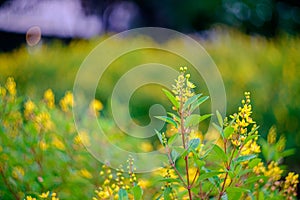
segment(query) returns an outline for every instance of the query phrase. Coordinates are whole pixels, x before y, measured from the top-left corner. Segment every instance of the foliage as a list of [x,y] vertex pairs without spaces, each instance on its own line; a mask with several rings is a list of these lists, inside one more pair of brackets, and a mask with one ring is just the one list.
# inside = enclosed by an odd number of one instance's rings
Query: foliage
[[[252,109],[250,97],[250,93],[245,93],[245,97],[237,112],[224,119],[217,112],[218,124],[214,124],[221,137],[215,144],[211,141],[204,140],[203,134],[197,129],[199,124],[212,114],[200,115],[193,111],[209,98],[196,93],[195,85],[190,80],[190,75],[185,73],[186,68],[181,68],[181,73],[174,85],[172,91],[163,90],[172,104],[173,112],[166,116],[157,117],[169,123],[167,131],[161,133],[157,131],[158,138],[165,150],[169,164],[163,169],[140,178],[135,176],[133,159],[128,159],[129,174],[123,173],[122,168],[116,170],[110,169],[109,163],[100,168],[98,162],[90,156],[82,144],[91,141],[87,133],[76,134],[71,111],[73,103],[72,92],[67,92],[56,104],[55,95],[51,89],[46,90],[41,101],[35,101],[25,96],[18,96],[14,79],[10,77],[0,89],[0,199],[7,199],[94,199],[105,199],[109,198],[126,199],[137,199],[153,197],[160,199],[181,199],[185,198],[196,199],[208,199],[212,198],[221,199],[294,199],[297,193],[298,175],[293,172],[287,172],[282,165],[282,159],[291,154],[291,150],[285,150],[285,141],[282,136],[277,140],[274,127],[270,130],[266,141],[258,137],[258,127],[252,117]],[[101,117],[99,112],[104,108],[99,100],[93,100],[90,107],[91,114]],[[155,143],[146,143],[139,145],[133,141],[127,141],[135,148],[143,148],[154,149],[158,147]],[[101,118],[113,136],[116,131],[108,120]]]

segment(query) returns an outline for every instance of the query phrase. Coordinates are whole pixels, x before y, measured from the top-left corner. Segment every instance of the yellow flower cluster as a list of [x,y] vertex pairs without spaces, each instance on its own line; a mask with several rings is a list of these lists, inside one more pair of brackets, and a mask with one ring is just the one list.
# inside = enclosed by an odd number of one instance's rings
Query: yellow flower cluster
[[38,114],[34,119],[34,125],[36,129],[39,133],[43,131],[47,131],[51,130],[51,129],[53,126],[53,122],[51,121],[51,117],[49,113],[47,112],[42,112]]
[[276,162],[272,161],[267,167],[267,169],[264,165],[263,162],[261,162],[256,166],[253,169],[254,173],[256,173],[258,175],[263,175],[268,177],[269,178],[269,182],[273,182],[278,180],[280,179],[283,172],[283,170],[281,170]]
[[118,199],[118,192],[120,188],[124,188],[125,190],[124,181],[125,177],[123,175],[123,169],[118,169],[116,175],[117,177],[115,178],[116,184],[113,179],[113,175],[111,169],[107,167],[109,166],[103,165],[102,167],[102,171],[99,172],[100,176],[104,178],[103,184],[96,190],[95,189],[96,196],[92,198],[93,200],[104,199],[111,199],[112,196],[114,199]]
[[25,173],[24,169],[20,166],[16,166],[15,168],[14,166],[12,173],[12,177],[18,180],[20,180],[24,177]]
[[25,103],[24,108],[25,106],[24,111],[24,115],[27,120],[33,119],[34,117],[34,111],[36,107],[36,105],[30,100],[29,100]]
[[[250,97],[250,92],[245,92],[245,99],[242,100],[242,107],[239,107],[239,112],[234,114],[230,116],[233,120],[232,127],[234,128],[234,132],[229,138],[231,142],[234,146],[241,147],[241,155],[247,155],[255,153],[260,153],[260,147],[256,142],[258,138],[259,137],[255,137],[250,140],[245,144],[243,144],[247,137],[251,135],[258,135],[257,126],[256,124],[251,117],[252,111],[252,107],[250,103],[251,102]],[[248,133],[248,131],[249,127],[251,124],[253,125]]]
[[[162,192],[163,191],[169,188],[171,191],[169,195],[169,199],[175,200],[176,199],[177,199],[176,191],[173,188],[172,190],[172,186],[171,182],[166,181],[164,186],[161,187]],[[173,170],[169,168],[164,169],[166,170],[164,176],[163,174],[163,178],[167,179],[172,178],[176,178],[177,176],[175,174],[174,170]]]
[[52,145],[56,148],[63,151],[64,149],[65,151],[65,147],[64,142],[60,141],[62,140],[57,137],[58,136],[53,135],[52,140]]
[[51,109],[55,107],[55,97],[53,91],[50,89],[49,89],[45,91],[44,94],[44,99],[43,99],[46,104],[48,107],[49,108]]
[[100,112],[103,108],[103,105],[99,100],[95,99],[90,103],[89,107],[90,111],[90,113],[91,113],[96,116],[99,116],[99,110]]
[[84,169],[86,168],[82,169],[79,171],[79,175],[87,179],[91,179],[93,177],[91,173],[86,169]]
[[287,198],[288,199],[293,199],[293,195],[295,198],[297,195],[297,185],[299,182],[298,177],[299,179],[299,175],[294,173],[295,172],[289,172],[288,176],[285,178],[284,187],[284,194]]
[[180,74],[176,80],[175,81],[175,85],[172,85],[172,91],[175,95],[177,101],[183,102],[183,103],[187,101],[187,99],[195,95],[195,94],[193,91],[193,90],[196,86],[191,82],[189,81],[190,75],[191,74],[187,74],[185,75],[186,70],[187,72],[187,67],[180,67]]
[[16,89],[16,84],[14,80],[14,78],[10,77],[7,79],[6,86],[6,87],[10,95],[13,97],[15,96],[17,92]]
[[[103,184],[96,190],[95,191],[96,196],[95,196],[91,199],[95,200],[101,199],[117,199],[119,198],[118,193],[120,189],[126,190],[129,191],[131,187],[138,185],[137,178],[134,172],[136,170],[133,164],[134,159],[130,156],[128,160],[127,159],[128,166],[127,164],[128,175],[130,175],[125,177],[124,172],[123,166],[121,165],[118,169],[117,168],[115,173],[113,173],[111,169],[106,165],[103,165],[101,170],[99,174],[103,179]],[[131,193],[128,193],[128,196],[131,197]]]
[[2,98],[6,96],[6,89],[4,87],[0,86],[0,97],[2,97]]
[[69,110],[72,109],[74,102],[73,98],[73,94],[69,91],[68,92],[67,91],[65,95],[60,101],[60,103],[61,109],[65,112],[71,111]]
[[[51,200],[59,200],[59,198],[58,198],[56,193],[54,192],[51,193],[51,195],[49,191],[46,192],[41,194],[38,196],[42,199]],[[26,200],[35,200],[37,199],[31,196],[26,196]]]
[[87,132],[83,131],[82,131],[77,134],[79,135],[76,135],[74,139],[74,143],[78,145],[81,144],[86,145],[84,146],[89,146],[91,145],[89,136]]
[[267,140],[269,144],[274,144],[276,141],[277,134],[275,126],[272,126],[269,131],[268,135],[267,136]]

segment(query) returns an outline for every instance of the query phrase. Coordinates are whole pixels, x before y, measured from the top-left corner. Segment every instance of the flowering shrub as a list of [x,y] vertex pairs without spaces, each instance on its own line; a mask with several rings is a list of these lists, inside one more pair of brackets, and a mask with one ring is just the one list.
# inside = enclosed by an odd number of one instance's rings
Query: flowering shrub
[[[259,137],[258,132],[258,127],[252,117],[252,109],[249,91],[245,93],[245,99],[242,100],[242,104],[237,113],[235,113],[228,118],[223,119],[221,115],[217,111],[218,124],[213,124],[221,136],[216,145],[212,145],[210,141],[202,140],[193,133],[198,131],[198,125],[204,120],[211,116],[211,114],[200,115],[194,114],[194,110],[209,98],[193,92],[195,85],[190,82],[190,74],[185,74],[186,68],[181,68],[181,73],[173,86],[172,92],[164,90],[166,95],[172,104],[174,113],[168,113],[170,116],[159,116],[158,118],[173,125],[176,130],[168,139],[164,133],[156,132],[165,149],[169,162],[169,168],[174,171],[176,177],[165,176],[166,183],[162,196],[166,199],[210,199],[213,197],[217,199],[290,199],[297,197],[296,189],[298,182],[298,174],[290,172],[284,181],[282,180],[283,169],[281,169],[278,162],[272,161],[267,159],[267,167],[258,155],[261,151],[261,147],[257,143]],[[275,142],[274,135],[274,131],[270,131],[268,144],[272,144]],[[267,152],[273,149],[264,147]]]
[[[190,81],[190,75],[186,73],[186,68],[181,68],[181,72],[174,85],[172,91],[163,90],[171,102],[173,111],[166,116],[157,116],[168,123],[166,132],[156,132],[159,140],[165,151],[168,164],[161,170],[145,175],[136,175],[133,158],[128,158],[126,174],[122,165],[118,170],[111,169],[108,162],[100,168],[99,163],[85,150],[83,143],[88,144],[90,139],[87,133],[77,134],[73,122],[71,110],[74,103],[72,93],[67,91],[64,97],[56,104],[54,92],[50,89],[46,90],[42,100],[34,101],[26,97],[17,96],[16,84],[13,78],[8,78],[6,84],[0,88],[0,199],[47,199],[51,200],[64,199],[147,199],[151,198],[162,199],[295,199],[297,195],[298,174],[286,170],[281,164],[284,157],[290,155],[294,151],[285,149],[285,138],[281,136],[278,141],[275,128],[271,128],[265,141],[260,138],[257,125],[252,116],[250,93],[246,92],[245,97],[236,113],[224,119],[217,111],[218,124],[213,124],[220,135],[220,139],[213,141],[205,140],[202,133],[198,129],[199,124],[212,114],[200,115],[193,112],[209,98],[194,92],[195,85]],[[95,100],[90,103],[90,112],[101,118],[99,113],[103,108],[102,102]],[[151,150],[157,147],[154,142],[140,145],[133,145]],[[112,134],[115,130],[106,119],[102,119]]]

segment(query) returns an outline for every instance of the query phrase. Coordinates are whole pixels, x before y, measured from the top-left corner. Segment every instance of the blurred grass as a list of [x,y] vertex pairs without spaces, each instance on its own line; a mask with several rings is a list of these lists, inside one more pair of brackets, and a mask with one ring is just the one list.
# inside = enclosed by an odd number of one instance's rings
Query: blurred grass
[[[245,35],[237,31],[225,28],[217,28],[211,31],[207,39],[194,37],[204,46],[217,65],[223,78],[226,88],[228,107],[228,113],[234,112],[240,98],[244,91],[248,91],[252,93],[254,116],[260,126],[260,134],[265,137],[269,128],[275,123],[279,133],[284,133],[287,137],[287,147],[298,146],[298,154],[300,150],[300,103],[299,99],[300,95],[299,79],[300,71],[300,38],[295,36],[283,35],[270,39],[258,36]],[[72,90],[74,80],[78,69],[85,58],[94,47],[107,36],[87,41],[81,40],[75,40],[66,46],[58,41],[45,43],[35,49],[29,49],[25,46],[12,52],[0,54],[0,80],[3,84],[8,76],[13,76],[18,84],[18,91],[32,98],[39,96],[48,88],[52,88],[58,98],[62,97],[66,90]],[[99,83],[101,87],[97,92],[97,97],[107,103],[115,82],[129,69],[139,64],[146,63],[150,61],[165,64],[177,68],[183,65],[190,65],[185,61],[165,52],[146,50],[141,52],[133,52],[125,55],[113,62]],[[147,120],[149,106],[154,102],[165,102],[163,95],[158,95],[160,87],[142,88],[133,96],[131,108],[134,116],[143,121]],[[198,88],[208,94],[205,84],[199,75],[194,75],[195,71],[191,70]],[[291,168],[296,167],[300,160],[296,153],[294,157],[287,160]],[[121,44],[114,43],[107,52]],[[122,45],[130,44],[132,41],[122,41]],[[170,41],[170,43],[180,46],[176,41]],[[154,42],[147,39],[146,43]]]

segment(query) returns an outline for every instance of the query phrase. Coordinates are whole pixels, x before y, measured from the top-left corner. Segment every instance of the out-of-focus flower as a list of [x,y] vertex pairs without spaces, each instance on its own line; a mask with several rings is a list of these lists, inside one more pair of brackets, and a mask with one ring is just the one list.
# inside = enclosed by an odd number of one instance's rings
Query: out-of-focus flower
[[68,91],[69,92],[66,92],[65,96],[60,100],[60,104],[61,108],[64,112],[68,112],[73,106],[74,102],[73,98],[73,94],[72,93]]
[[77,144],[82,144],[86,146],[90,146],[90,140],[89,136],[86,132],[82,131],[74,138],[74,143]]
[[6,95],[6,89],[4,87],[0,86],[0,97],[5,97]]
[[17,92],[16,89],[16,84],[14,80],[14,78],[10,77],[7,79],[6,86],[6,87],[10,95],[14,97],[15,96]]
[[276,140],[277,135],[275,126],[272,126],[269,131],[268,135],[267,136],[267,140],[269,144],[273,144],[277,141]]
[[17,166],[13,168],[12,175],[13,178],[20,180],[24,177],[25,173],[24,169],[22,167],[18,166]]
[[40,195],[39,196],[40,198],[45,199],[49,196],[49,191],[48,191],[44,193],[43,193]]
[[65,145],[64,144],[58,137],[54,136],[53,135],[52,141],[52,145],[58,149],[61,150],[65,150]]
[[285,179],[284,185],[283,190],[284,188],[284,194],[287,198],[288,199],[293,199],[293,197],[297,196],[297,185],[299,182],[298,177],[299,179],[299,175],[294,173],[295,172],[289,172],[288,176]]
[[26,196],[26,200],[35,200],[37,199],[30,196]]
[[103,108],[103,105],[99,100],[95,99],[90,103],[89,108],[91,113],[97,116],[99,116],[99,110],[100,112]]
[[51,130],[51,129],[53,126],[53,122],[51,121],[50,114],[46,112],[42,112],[38,114],[34,119],[34,124],[38,132],[41,132],[42,130],[47,131]]
[[84,169],[86,168],[82,169],[79,171],[79,175],[85,178],[90,179],[92,178],[92,174],[86,169]]
[[30,100],[29,100],[25,103],[24,107],[25,107],[24,111],[24,115],[27,120],[32,119],[34,115],[34,110],[36,107],[36,105]]
[[55,97],[53,91],[50,89],[49,89],[45,91],[44,94],[44,99],[43,99],[46,104],[48,107],[49,108],[51,109],[55,107]]

